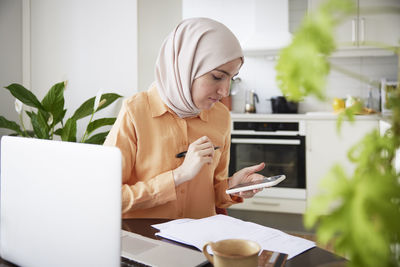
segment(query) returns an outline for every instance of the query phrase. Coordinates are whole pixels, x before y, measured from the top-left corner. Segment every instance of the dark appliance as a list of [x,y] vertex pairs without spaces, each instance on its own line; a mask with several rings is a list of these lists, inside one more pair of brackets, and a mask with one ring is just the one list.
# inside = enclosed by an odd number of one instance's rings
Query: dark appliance
[[266,176],[272,176],[282,174],[286,174],[286,179],[274,188],[284,188],[283,192],[289,197],[293,198],[300,193],[299,198],[305,198],[305,194],[306,182],[305,177],[306,173],[305,152],[305,130],[303,121],[264,121],[232,120],[231,153],[229,170],[230,176],[238,170],[262,162],[266,162],[266,167],[260,173]]
[[271,98],[271,102],[272,112],[275,113],[297,113],[298,111],[298,102],[289,101],[283,96],[276,96],[278,97],[273,97]]

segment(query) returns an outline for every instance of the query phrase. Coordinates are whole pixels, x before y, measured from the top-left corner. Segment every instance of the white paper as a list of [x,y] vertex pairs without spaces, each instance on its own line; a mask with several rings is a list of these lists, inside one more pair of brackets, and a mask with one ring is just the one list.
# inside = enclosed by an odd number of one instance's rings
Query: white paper
[[161,231],[156,235],[182,243],[194,246],[200,250],[202,250],[204,244],[209,241],[214,242],[225,239],[234,238],[251,240],[256,242],[265,250],[275,251],[287,254],[289,259],[315,246],[314,242],[301,238],[287,234],[279,230],[244,221],[225,215],[217,215],[201,219],[181,219],[175,220],[162,224],[152,225]]
[[165,223],[155,224],[151,226],[159,230],[163,230],[169,227],[170,226],[175,226],[181,223],[190,222],[188,221],[192,221],[195,219],[183,218],[184,219],[179,219],[173,220]]

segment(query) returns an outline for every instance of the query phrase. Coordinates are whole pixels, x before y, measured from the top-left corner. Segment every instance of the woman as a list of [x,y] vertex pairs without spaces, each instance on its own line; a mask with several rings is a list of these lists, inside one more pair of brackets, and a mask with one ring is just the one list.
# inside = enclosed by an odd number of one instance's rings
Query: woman
[[[240,170],[227,180],[228,173],[230,142],[230,114],[228,109],[218,101],[229,94],[230,81],[238,72],[243,63],[243,55],[239,42],[229,29],[221,23],[205,18],[195,18],[182,21],[166,39],[161,48],[156,64],[156,82],[145,92],[140,92],[124,102],[119,115],[104,144],[121,148],[123,161],[122,204],[123,218],[201,218],[216,214],[216,208],[224,208],[243,201],[242,197],[252,197],[258,190],[243,192],[235,196],[225,194],[227,188],[246,181],[261,179],[261,175],[254,173],[264,168],[264,163]],[[185,157],[177,157],[177,154],[187,151]]]

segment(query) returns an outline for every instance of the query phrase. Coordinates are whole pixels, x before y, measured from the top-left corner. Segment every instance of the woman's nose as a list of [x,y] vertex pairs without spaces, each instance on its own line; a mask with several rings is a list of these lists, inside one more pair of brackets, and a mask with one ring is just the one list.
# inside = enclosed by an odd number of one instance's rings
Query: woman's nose
[[229,95],[230,85],[230,81],[229,83],[225,83],[219,87],[218,91],[217,91],[219,95],[223,96],[221,97],[227,97]]

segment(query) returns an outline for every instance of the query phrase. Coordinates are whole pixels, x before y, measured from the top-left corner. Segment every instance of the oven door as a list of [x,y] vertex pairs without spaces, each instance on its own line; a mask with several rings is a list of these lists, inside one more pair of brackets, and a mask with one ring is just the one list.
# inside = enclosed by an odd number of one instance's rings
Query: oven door
[[282,174],[286,175],[286,179],[274,187],[302,189],[305,189],[305,136],[292,136],[238,135],[232,135],[231,140],[231,151],[229,172],[231,177],[237,171],[243,168],[265,162],[266,166],[260,173],[267,177]]

